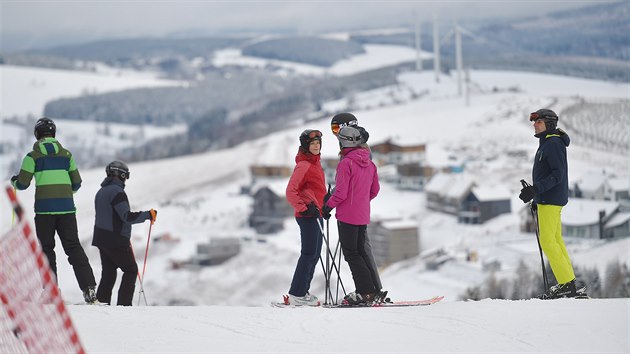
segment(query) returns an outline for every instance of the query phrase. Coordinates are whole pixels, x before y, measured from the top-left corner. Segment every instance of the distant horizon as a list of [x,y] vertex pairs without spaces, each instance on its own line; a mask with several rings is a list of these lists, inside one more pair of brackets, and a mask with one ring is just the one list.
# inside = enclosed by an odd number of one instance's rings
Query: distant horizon
[[309,34],[366,29],[398,27],[413,27],[417,19],[423,22],[431,21],[435,14],[441,22],[450,22],[456,19],[464,22],[495,18],[525,18],[529,16],[543,16],[555,11],[574,9],[593,5],[620,2],[616,0],[575,0],[554,2],[513,0],[496,0],[476,1],[466,0],[442,2],[432,1],[282,1],[162,1],[154,3],[139,1],[122,2],[93,0],[79,2],[66,0],[43,1],[18,1],[8,0],[0,3],[1,31],[0,52],[15,52],[91,42],[101,40],[151,37],[156,38],[183,38],[199,36],[227,36],[259,33],[280,34]]

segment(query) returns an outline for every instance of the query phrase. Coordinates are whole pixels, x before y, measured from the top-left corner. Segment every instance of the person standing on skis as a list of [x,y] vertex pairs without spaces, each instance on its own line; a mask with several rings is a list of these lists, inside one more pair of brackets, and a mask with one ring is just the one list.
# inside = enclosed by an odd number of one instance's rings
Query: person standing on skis
[[130,178],[129,167],[122,161],[113,161],[106,166],[106,177],[101,184],[101,188],[95,196],[95,224],[92,245],[99,249],[102,267],[101,279],[95,295],[100,303],[110,304],[113,288],[116,281],[118,267],[122,270],[123,274],[118,293],[117,305],[131,306],[134,294],[136,277],[139,272],[130,241],[132,224],[141,223],[149,219],[152,223],[156,221],[157,211],[151,208],[149,211],[131,212],[128,199],[124,190],[126,181]]
[[75,206],[73,196],[81,186],[82,180],[74,159],[70,151],[64,148],[56,138],[56,126],[52,119],[45,117],[38,119],[34,127],[34,135],[37,140],[33,146],[33,150],[24,157],[19,174],[11,177],[11,185],[18,190],[24,190],[28,188],[33,178],[35,178],[35,228],[39,242],[57,281],[57,270],[55,248],[55,233],[57,233],[73,270],[79,286],[83,293],[85,302],[91,304],[96,302],[95,289],[95,279],[89,261],[79,240]]
[[323,221],[321,217],[321,210],[326,193],[324,172],[320,160],[320,154],[322,138],[322,133],[317,130],[306,129],[302,132],[299,138],[300,145],[295,159],[296,165],[286,188],[286,199],[293,208],[295,217],[300,229],[301,239],[301,252],[294,273],[288,295],[283,298],[286,305],[309,306],[318,306],[320,303],[317,297],[309,293],[311,281],[321,252],[323,236],[321,232]]
[[[331,121],[331,130],[337,138],[340,129],[347,126],[353,127],[359,130],[361,137],[362,146],[369,149],[367,142],[369,138],[369,134],[365,128],[358,126],[358,119],[351,113],[344,112],[334,115]],[[363,246],[368,260],[367,264],[373,277],[375,288],[376,286],[376,297],[375,301],[379,301],[384,300],[387,294],[387,291],[382,290],[382,285],[375,260],[373,254],[370,240],[367,236]]]
[[370,257],[365,246],[368,242],[367,226],[370,222],[370,201],[377,196],[380,188],[376,166],[371,160],[369,150],[362,140],[361,132],[354,126],[345,126],[339,130],[337,137],[341,147],[341,153],[342,158],[336,170],[336,189],[327,200],[322,211],[324,218],[329,219],[331,210],[335,208],[339,235],[342,251],[351,271],[356,290],[345,297],[344,302],[351,305],[379,301],[380,295],[380,288],[377,284],[378,274],[377,269],[372,267]]
[[569,145],[570,141],[568,134],[557,127],[558,117],[556,113],[549,109],[541,109],[530,114],[530,120],[533,124],[535,135],[539,140],[539,146],[535,156],[532,174],[532,185],[524,186],[519,197],[525,204],[533,199],[534,207],[537,211],[537,216],[541,247],[548,259],[558,284],[546,289],[544,294],[539,297],[543,299],[551,299],[565,297],[575,297],[579,295],[576,288],[576,279],[572,265],[562,237],[561,214],[562,207],[568,203],[568,166],[566,149]]

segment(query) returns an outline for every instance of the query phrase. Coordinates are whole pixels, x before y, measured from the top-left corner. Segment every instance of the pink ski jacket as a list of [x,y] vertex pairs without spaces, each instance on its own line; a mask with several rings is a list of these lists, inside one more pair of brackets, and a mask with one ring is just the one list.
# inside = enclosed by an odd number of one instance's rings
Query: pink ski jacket
[[327,202],[327,205],[331,208],[336,208],[336,219],[345,223],[356,225],[366,225],[370,223],[370,201],[377,196],[380,188],[376,166],[371,160],[369,150],[364,148],[346,148],[342,150],[342,158],[336,170],[336,186],[334,192]]

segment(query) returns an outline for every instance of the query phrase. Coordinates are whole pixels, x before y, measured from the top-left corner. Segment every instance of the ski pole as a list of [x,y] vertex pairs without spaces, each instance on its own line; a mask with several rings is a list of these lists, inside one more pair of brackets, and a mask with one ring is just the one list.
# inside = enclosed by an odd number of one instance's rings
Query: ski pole
[[[536,215],[535,209],[533,201],[530,201],[529,204],[532,217],[536,224],[535,232],[541,260],[542,271],[544,287],[545,293],[548,289],[548,281],[546,272],[545,267],[543,253],[540,241],[539,230],[539,221]],[[525,180],[521,180],[522,187],[526,187],[530,186]]]
[[[329,245],[329,237],[328,237],[324,234],[323,225],[322,225],[318,223],[319,226],[327,246],[327,258],[329,255],[332,259],[332,264],[330,267],[330,272],[328,273],[331,273],[333,267],[337,274],[337,279],[341,286],[344,292],[344,296],[346,293],[345,288],[341,279],[340,272],[339,268],[335,262],[336,255],[333,255],[330,250]],[[327,232],[329,235],[328,221],[327,219]]]
[[[338,303],[339,295],[339,286],[341,281],[341,277],[339,276],[339,272],[338,270],[337,285],[337,291],[336,295],[337,295],[336,300]],[[335,256],[337,255],[337,252],[340,246],[340,240],[339,238],[335,249],[334,257]],[[337,264],[341,265],[341,252],[339,252],[339,256]],[[341,282],[342,289],[344,293],[344,298],[347,294]],[[328,229],[328,224],[327,226],[327,231]]]
[[[325,280],[326,279],[328,279],[329,275],[324,265],[321,255],[319,257],[320,264],[324,273]],[[329,293],[330,295],[331,299],[332,298],[332,294],[330,291],[330,289],[325,289],[325,297],[327,297]],[[327,304],[326,301],[325,304]]]
[[151,212],[151,221],[148,234],[147,243],[145,251],[142,274],[141,279],[141,285],[145,275],[147,261],[149,248],[150,243],[150,239],[152,228],[154,221],[153,215]]
[[[339,289],[340,283],[345,297],[346,293],[345,288],[343,285],[340,275],[340,270],[335,266],[337,273],[336,292],[335,303],[339,303]],[[338,238],[334,253],[332,254],[333,264],[335,264],[335,259],[336,259],[340,244],[340,239]],[[326,230],[327,238],[330,239],[329,226],[329,220],[327,220],[326,223]],[[339,258],[337,262],[338,263],[340,269],[341,263],[341,251],[339,254]]]
[[[143,297],[145,302],[145,306],[148,306],[147,299],[146,301],[146,296],[144,291],[142,278],[141,278],[139,270],[137,272],[137,277],[140,285],[140,289],[139,294],[142,294],[142,298]],[[135,259],[135,251],[134,253],[133,248],[130,243],[130,247],[134,261]],[[140,304],[140,295],[138,298],[138,307]]]
[[[332,294],[330,290],[330,281],[331,271],[329,255],[330,255],[330,248],[328,238],[325,238],[326,244],[326,264],[327,274],[325,288],[326,286],[326,299],[325,303],[328,304],[328,293],[331,293],[330,300],[332,303]],[[324,237],[323,231],[322,233],[322,237]],[[318,224],[319,226],[319,221]]]
[[[11,226],[14,226],[15,222],[15,217],[16,215],[15,210],[16,209],[12,208],[12,215],[11,222]],[[15,196],[16,194],[16,188],[17,187],[13,186],[13,192]]]

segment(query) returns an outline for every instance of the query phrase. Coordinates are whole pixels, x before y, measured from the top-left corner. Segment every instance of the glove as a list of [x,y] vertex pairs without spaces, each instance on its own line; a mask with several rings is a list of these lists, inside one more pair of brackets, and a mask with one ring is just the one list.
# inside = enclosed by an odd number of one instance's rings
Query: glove
[[19,176],[15,175],[11,177],[11,185],[15,188],[17,188],[16,184],[18,179],[18,177]]
[[157,217],[157,210],[153,209],[150,209],[149,211],[151,223],[153,224],[156,221]]
[[330,198],[332,194],[329,191],[325,196],[323,200],[324,201],[324,205],[326,205],[327,202]]
[[330,208],[326,203],[322,209],[322,215],[324,219],[329,220],[331,216],[331,214],[332,208]]
[[304,211],[300,212],[300,216],[301,215],[305,217],[318,217],[320,216],[320,212],[316,205],[312,202],[307,205],[307,209]]
[[532,185],[528,185],[528,186],[523,187],[519,196],[520,199],[525,203],[526,203],[532,200],[537,193],[537,192],[536,188]]

